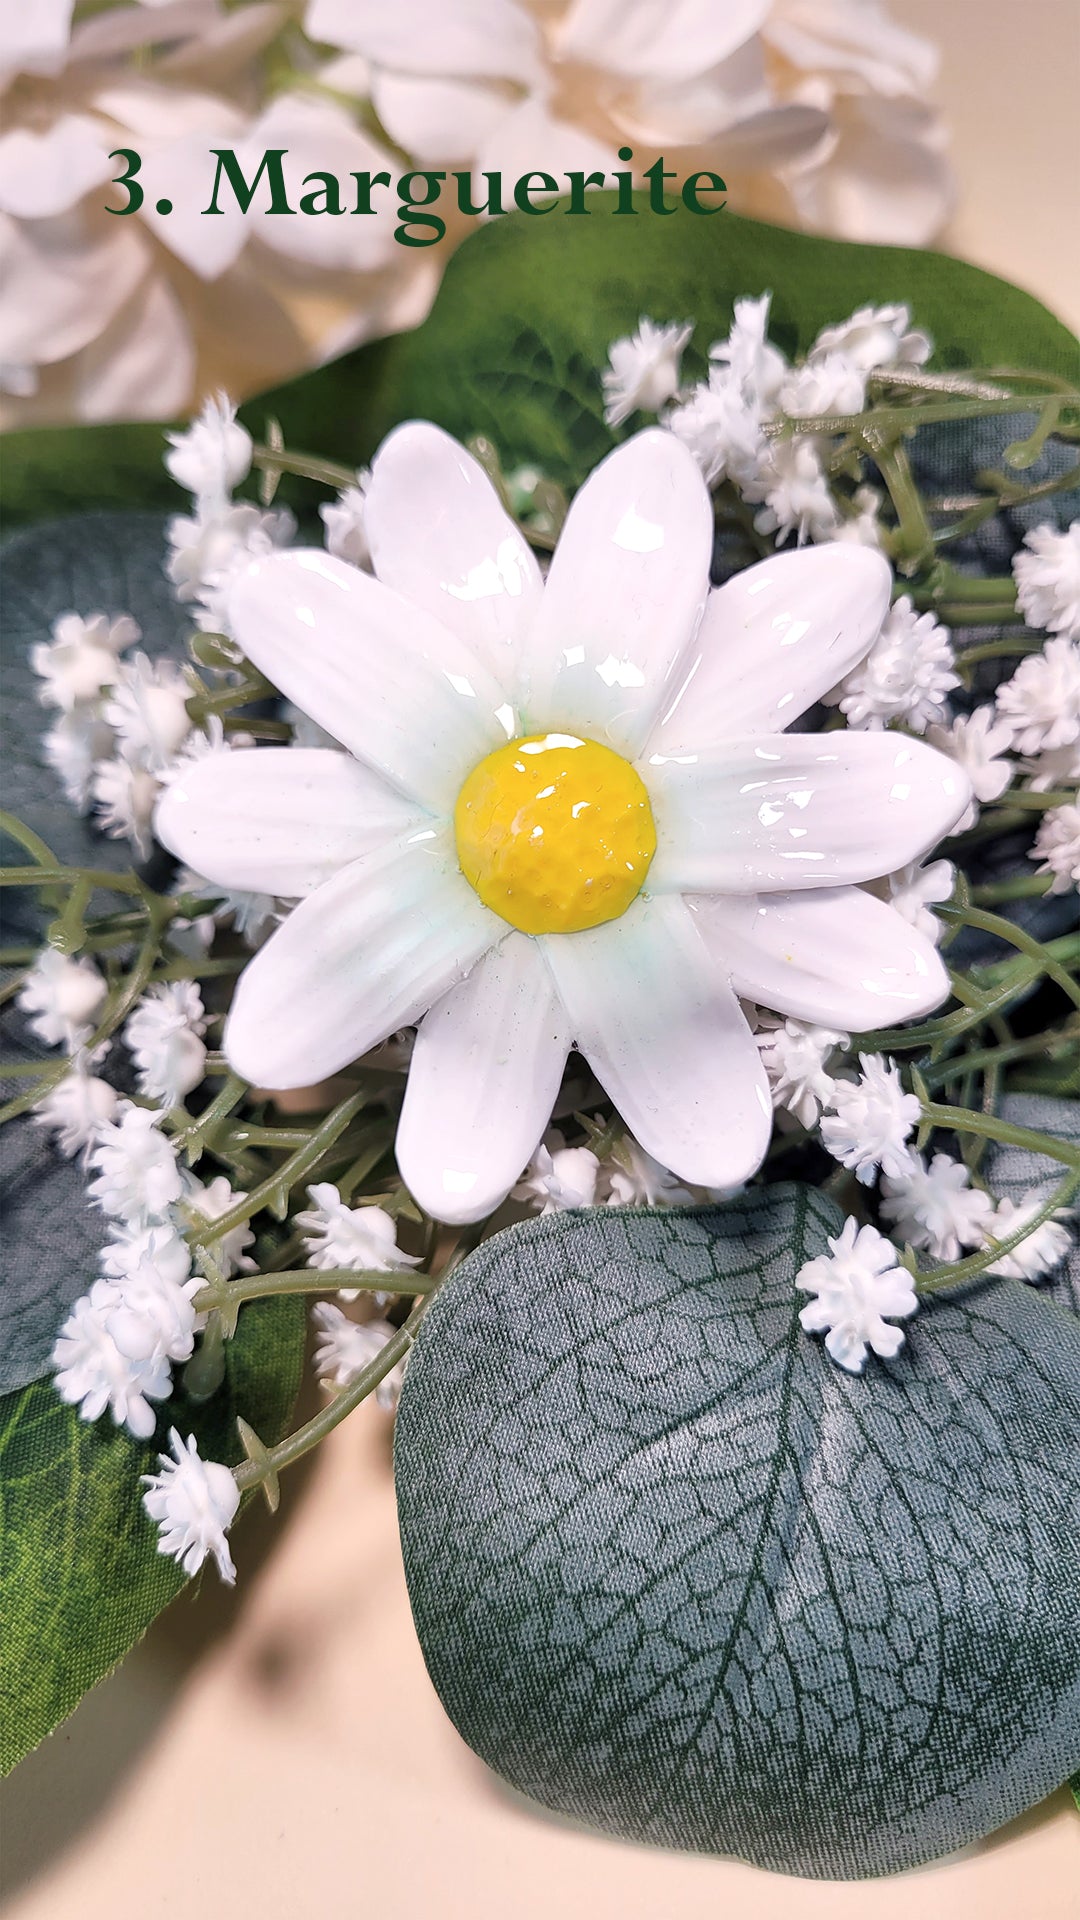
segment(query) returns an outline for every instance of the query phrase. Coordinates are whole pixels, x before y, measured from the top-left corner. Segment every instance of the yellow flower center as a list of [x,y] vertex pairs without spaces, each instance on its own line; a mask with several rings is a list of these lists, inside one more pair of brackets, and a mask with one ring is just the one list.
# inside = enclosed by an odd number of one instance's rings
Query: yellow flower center
[[485,757],[471,772],[459,792],[454,818],[459,867],[484,903],[517,929],[531,934],[579,932],[617,918],[630,906],[642,887],[657,844],[648,792],[633,767],[609,747],[565,733],[520,737]]

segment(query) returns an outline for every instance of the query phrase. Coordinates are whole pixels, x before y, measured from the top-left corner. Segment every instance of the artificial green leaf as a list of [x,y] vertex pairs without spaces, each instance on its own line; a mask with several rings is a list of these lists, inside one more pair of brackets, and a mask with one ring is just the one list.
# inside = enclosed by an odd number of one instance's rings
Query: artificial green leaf
[[227,1380],[211,1400],[198,1407],[178,1393],[163,1409],[157,1442],[146,1447],[104,1421],[88,1426],[61,1403],[49,1381],[40,1381],[0,1401],[0,1498],[3,1504],[3,1551],[0,1592],[5,1628],[3,1698],[0,1716],[0,1772],[6,1772],[71,1712],[85,1691],[102,1679],[141,1636],[153,1618],[186,1583],[175,1562],[157,1553],[157,1531],[141,1508],[139,1474],[154,1469],[170,1423],[197,1436],[204,1456],[233,1463],[242,1456],[234,1423],[239,1413],[269,1442],[284,1432],[299,1385],[306,1336],[303,1302],[284,1299],[248,1306],[240,1316],[236,1338],[227,1346]]
[[[1061,1180],[1064,1169],[1059,1162],[1016,1146],[993,1143],[988,1150],[984,1170],[986,1181],[994,1194],[1020,1203],[1034,1192],[1044,1197]],[[1073,1098],[1052,1098],[1039,1093],[1006,1093],[997,1112],[1003,1120],[1080,1146],[1080,1101]],[[1039,1287],[1070,1311],[1080,1316],[1080,1243],[1073,1234],[1065,1257]]]
[[500,1775],[544,1805],[633,1840],[739,1855],[765,1867],[814,1876],[858,1878],[908,1867],[974,1840],[1058,1786],[1080,1759],[1080,1529],[1077,1525],[1080,1326],[1025,1286],[993,1282],[923,1307],[895,1361],[870,1360],[863,1378],[843,1374],[799,1327],[795,1272],[840,1225],[836,1207],[811,1189],[786,1186],[753,1191],[711,1211],[567,1213],[509,1229],[468,1257],[433,1303],[411,1359],[396,1430],[396,1475],[405,1564],[417,1627],[433,1681],[462,1736]]
[[[587,216],[509,217],[477,229],[452,258],[429,319],[414,332],[370,345],[248,403],[244,418],[261,435],[268,415],[280,420],[287,444],[353,465],[368,457],[388,429],[406,417],[427,416],[460,436],[488,433],[508,462],[538,463],[557,482],[574,486],[613,442],[603,419],[600,373],[612,339],[634,328],[641,314],[697,320],[701,350],[728,327],[737,296],[773,291],[772,336],[789,354],[807,348],[820,328],[866,303],[906,301],[934,337],[939,368],[1008,364],[1075,378],[1078,354],[1073,336],[1034,298],[995,276],[938,253],[825,240],[723,213],[714,218],[611,215],[612,195],[597,195]],[[161,432],[155,425],[34,430],[9,436],[5,464],[5,509],[8,525],[91,504],[177,507],[181,497],[160,466]],[[309,505],[325,492],[290,482],[282,496]]]

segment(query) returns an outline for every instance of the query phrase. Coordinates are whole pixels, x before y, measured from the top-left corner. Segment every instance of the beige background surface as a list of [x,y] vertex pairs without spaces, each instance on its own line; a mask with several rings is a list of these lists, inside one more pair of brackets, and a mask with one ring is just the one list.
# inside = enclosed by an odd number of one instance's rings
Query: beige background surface
[[[293,1482],[276,1523],[254,1516],[238,1535],[239,1593],[228,1596],[208,1577],[199,1596],[180,1600],[127,1662],[1,1790],[3,1877],[10,1920],[123,1920],[199,1913],[207,1920],[322,1920],[322,1916],[460,1920],[699,1920],[771,1920],[908,1920],[1080,1920],[1080,1820],[1064,1792],[967,1855],[885,1882],[849,1886],[792,1881],[741,1865],[627,1847],[556,1823],[513,1799],[462,1746],[434,1698],[412,1630],[397,1547],[386,1419],[366,1407],[324,1452],[301,1486]],[[892,13],[940,41],[944,57],[939,93],[953,125],[960,198],[950,248],[1031,288],[1065,319],[1080,320],[1080,251],[1076,208],[1075,113],[1080,15],[1076,0],[892,0]]]

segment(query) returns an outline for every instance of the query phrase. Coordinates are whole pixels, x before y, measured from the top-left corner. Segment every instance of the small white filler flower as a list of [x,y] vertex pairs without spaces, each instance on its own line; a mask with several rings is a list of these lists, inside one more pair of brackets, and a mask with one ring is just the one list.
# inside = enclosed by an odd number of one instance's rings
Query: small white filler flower
[[[312,1319],[318,1334],[314,1363],[320,1379],[340,1390],[348,1387],[379,1355],[395,1330],[385,1319],[360,1323],[351,1320],[332,1302],[320,1302],[312,1310]],[[378,1385],[375,1392],[376,1403],[388,1411],[393,1411],[399,1397],[404,1373],[404,1362],[400,1360]]]
[[341,489],[334,501],[321,504],[318,510],[324,526],[326,549],[333,555],[363,569],[370,569],[371,558],[365,523],[365,503],[370,474],[364,469],[358,471],[355,485]]
[[[1064,1258],[1071,1244],[1071,1232],[1054,1217],[1045,1221],[1014,1248],[1012,1252],[999,1257],[985,1270],[992,1275],[1026,1281],[1038,1280],[1052,1271]],[[1018,1202],[1002,1198],[986,1224],[986,1242],[1001,1241],[1009,1237],[1039,1212],[1047,1196],[1044,1191],[1030,1194]]]
[[235,1584],[235,1569],[225,1536],[238,1508],[240,1495],[234,1475],[228,1467],[202,1459],[194,1435],[185,1442],[174,1428],[169,1437],[173,1457],[160,1454],[160,1472],[142,1476],[147,1490],[142,1501],[149,1518],[159,1525],[158,1551],[176,1558],[189,1578],[197,1573],[209,1555],[214,1559],[221,1579],[227,1584]]
[[[420,1264],[419,1258],[406,1254],[398,1247],[396,1222],[386,1210],[377,1206],[349,1207],[333,1184],[323,1181],[307,1188],[313,1207],[296,1215],[295,1224],[302,1232],[308,1265],[321,1271],[337,1268],[388,1272],[407,1269]],[[342,1298],[355,1298],[355,1290],[342,1290]]]
[[113,1120],[119,1096],[111,1084],[90,1071],[108,1049],[104,1044],[91,1058],[81,1049],[73,1058],[70,1072],[36,1105],[35,1124],[48,1128],[54,1135],[57,1148],[68,1159],[92,1146],[101,1124]]
[[202,501],[224,503],[250,470],[253,443],[250,436],[236,419],[236,408],[220,393],[206,400],[200,414],[186,431],[166,435],[170,449],[164,456],[165,468],[177,483]]
[[183,1186],[175,1152],[169,1140],[158,1129],[161,1114],[123,1100],[118,1106],[116,1119],[101,1126],[88,1163],[95,1176],[88,1187],[91,1198],[106,1214],[136,1229],[159,1223],[182,1194]]
[[124,1026],[124,1039],[135,1060],[139,1093],[167,1109],[176,1106],[204,1079],[207,1050],[203,1038],[207,1024],[201,997],[195,982],[184,980],[158,984],[148,990]]
[[120,671],[119,654],[140,638],[140,627],[128,615],[113,619],[101,612],[84,618],[72,613],[61,616],[52,624],[50,643],[38,643],[30,649],[30,664],[42,682],[38,695],[43,704],[52,704],[67,714],[96,699],[104,688],[112,684]]
[[601,1166],[596,1156],[588,1147],[567,1148],[558,1130],[550,1131],[512,1191],[512,1199],[530,1204],[542,1215],[593,1206]]
[[774,1106],[791,1113],[800,1124],[808,1128],[816,1123],[822,1109],[831,1099],[836,1083],[825,1065],[834,1050],[848,1046],[850,1036],[841,1030],[823,1027],[791,1018],[781,1019],[766,1015],[760,1018],[755,1037],[768,1077]]
[[1045,523],[1025,535],[1025,545],[1014,558],[1013,567],[1018,602],[1028,625],[1073,639],[1080,639],[1080,520],[1076,520],[1062,533]]
[[940,942],[945,924],[931,910],[934,905],[943,904],[951,898],[955,884],[955,869],[950,861],[943,859],[927,863],[912,863],[887,877],[888,899],[903,919],[936,945]]
[[898,1264],[896,1247],[871,1225],[860,1226],[849,1216],[840,1235],[828,1238],[829,1255],[820,1255],[803,1265],[796,1276],[796,1287],[816,1297],[800,1310],[800,1323],[807,1332],[826,1332],[825,1346],[831,1358],[848,1372],[862,1373],[869,1349],[882,1358],[893,1358],[904,1343],[904,1331],[888,1322],[909,1317],[917,1310],[918,1303],[910,1274]]
[[275,553],[246,567],[228,593],[229,628],[253,664],[349,750],[261,749],[197,761],[162,794],[155,819],[161,841],[210,881],[301,900],[240,975],[222,1043],[231,1067],[250,1082],[276,1090],[322,1079],[420,1019],[397,1136],[400,1174],[427,1213],[456,1224],[486,1217],[509,1192],[548,1126],[570,1044],[575,1042],[640,1145],[688,1185],[730,1190],[760,1166],[773,1126],[770,1087],[739,998],[847,1031],[924,1013],[944,999],[948,978],[931,945],[860,885],[933,847],[969,803],[969,782],[953,762],[903,735],[785,730],[864,655],[885,613],[891,576],[880,554],[837,544],[774,557],[709,591],[714,513],[694,459],[671,432],[651,428],[616,448],[574,497],[546,578],[476,460],[442,431],[418,421],[396,429],[376,455],[365,509],[374,577],[316,549]]
[[68,958],[52,948],[45,948],[39,955],[19,989],[16,1000],[32,1033],[48,1046],[62,1046],[74,1054],[89,1037],[107,996],[107,983],[90,957]]
[[1049,892],[1057,894],[1073,891],[1080,883],[1080,805],[1070,803],[1048,810],[1044,815],[1028,858],[1040,862],[1037,873],[1053,875]]
[[855,1081],[842,1078],[835,1081],[828,1111],[821,1119],[821,1138],[827,1150],[843,1165],[853,1170],[861,1184],[871,1185],[879,1168],[893,1178],[911,1171],[912,1153],[906,1143],[921,1114],[918,1096],[904,1092],[896,1063],[877,1055],[860,1055],[861,1077]]
[[1063,636],[1050,640],[1040,652],[1024,658],[1011,679],[998,687],[995,696],[1000,714],[1013,730],[1013,750],[1025,755],[1034,755],[1068,746],[1080,739],[1080,644]]
[[879,729],[898,721],[918,734],[945,719],[947,695],[960,684],[949,633],[930,613],[917,614],[909,597],[903,595],[894,605],[864,660],[824,697],[829,704],[838,704],[852,728]]
[[105,1278],[93,1283],[89,1292],[74,1303],[58,1334],[52,1353],[52,1364],[56,1370],[55,1387],[64,1403],[77,1406],[82,1420],[95,1421],[108,1408],[116,1425],[126,1425],[135,1438],[147,1439],[154,1430],[156,1415],[151,1402],[168,1398],[172,1386],[170,1364],[166,1354],[153,1348],[134,1356],[121,1350],[110,1324],[120,1299],[116,1285]]
[[987,1192],[971,1187],[968,1169],[949,1155],[938,1152],[928,1165],[922,1155],[913,1154],[910,1170],[898,1176],[883,1176],[881,1210],[900,1238],[916,1249],[924,1249],[937,1259],[949,1262],[959,1259],[961,1249],[985,1245],[987,1224],[993,1212],[993,1202]]
[[609,363],[601,375],[605,400],[604,417],[609,427],[621,426],[636,410],[655,414],[675,396],[679,385],[681,355],[693,331],[692,324],[658,324],[643,316],[634,335],[614,340],[609,351]]
[[934,724],[927,729],[927,737],[931,744],[957,761],[964,769],[972,783],[973,801],[957,824],[957,832],[965,831],[975,824],[978,816],[978,803],[984,804],[999,799],[1009,785],[1015,771],[1015,763],[1006,757],[1012,745],[1012,728],[997,715],[993,706],[988,703],[978,707],[968,715],[955,715],[948,724]]

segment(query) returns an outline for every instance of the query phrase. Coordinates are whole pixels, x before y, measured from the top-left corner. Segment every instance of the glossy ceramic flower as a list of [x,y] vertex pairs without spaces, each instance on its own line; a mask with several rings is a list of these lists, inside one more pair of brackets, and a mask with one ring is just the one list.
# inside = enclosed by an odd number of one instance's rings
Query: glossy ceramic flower
[[745,1180],[762,1161],[771,1128],[770,1086],[738,997],[849,1032],[924,1013],[945,996],[946,976],[932,944],[859,886],[932,847],[969,802],[963,770],[922,742],[890,733],[783,733],[866,652],[888,607],[889,569],[878,554],[842,545],[775,556],[710,592],[711,504],[694,459],[671,433],[642,432],[604,460],[575,498],[546,580],[478,464],[439,429],[415,422],[393,432],[375,460],[365,508],[375,577],[319,551],[278,552],[253,564],[230,592],[230,627],[255,665],[347,751],[270,749],[204,759],[175,780],[158,805],[158,835],[185,861],[219,884],[301,900],[240,977],[223,1044],[235,1071],[265,1087],[295,1087],[331,1074],[405,1024],[422,1018],[397,1139],[401,1173],[425,1208],[448,1221],[479,1219],[507,1193],[545,1131],[569,1046],[577,1044],[641,1145],[686,1183],[724,1189]]

